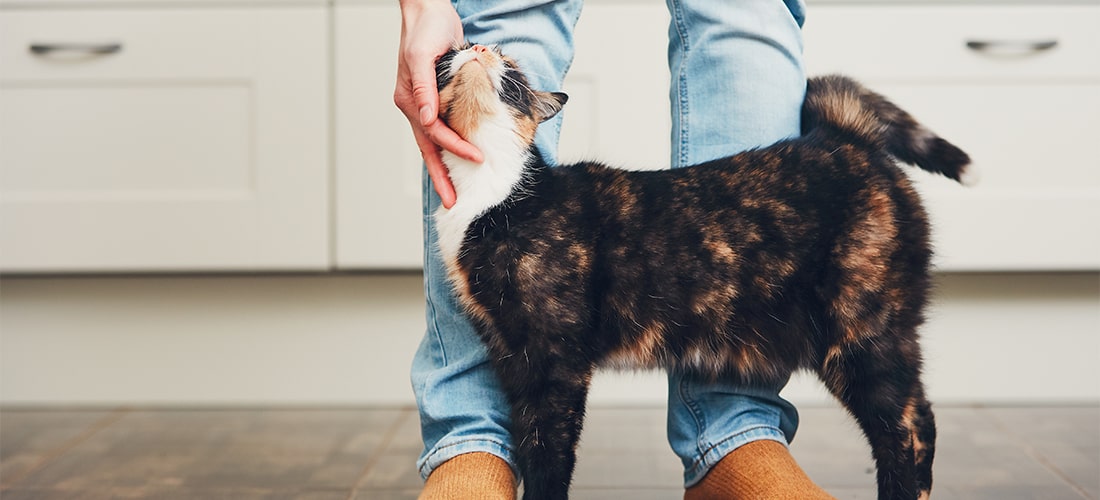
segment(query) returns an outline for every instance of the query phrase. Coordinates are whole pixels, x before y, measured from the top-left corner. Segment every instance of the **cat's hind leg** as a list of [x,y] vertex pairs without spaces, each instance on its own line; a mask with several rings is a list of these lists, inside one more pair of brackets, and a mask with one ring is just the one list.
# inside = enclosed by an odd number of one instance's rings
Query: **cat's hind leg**
[[582,429],[587,394],[593,368],[589,366],[572,366],[560,359],[551,360],[543,356],[537,359],[529,353],[520,352],[498,363],[503,385],[511,403],[512,432],[517,463],[523,478],[524,500],[549,500],[566,499],[576,463],[576,449]]
[[913,399],[911,410],[907,407],[910,417],[909,426],[912,433],[914,458],[915,460],[917,489],[922,500],[927,499],[932,485],[932,467],[935,451],[936,428],[931,405],[925,398],[922,391],[919,395]]
[[829,349],[818,371],[820,377],[857,421],[870,444],[876,465],[879,500],[912,500],[927,498],[931,487],[931,465],[934,452],[935,429],[931,410],[920,381],[920,359],[915,340],[905,340],[892,337],[866,337],[837,345]]

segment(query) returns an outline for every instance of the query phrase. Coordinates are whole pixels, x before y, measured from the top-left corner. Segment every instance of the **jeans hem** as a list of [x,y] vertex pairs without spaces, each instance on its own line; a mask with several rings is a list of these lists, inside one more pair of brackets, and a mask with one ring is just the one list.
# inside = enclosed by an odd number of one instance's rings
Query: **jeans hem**
[[751,442],[766,440],[775,441],[787,446],[788,442],[782,430],[775,426],[759,425],[740,431],[706,448],[702,455],[696,459],[691,467],[685,470],[684,477],[684,487],[689,488],[700,482],[710,470],[716,464],[727,455],[736,449]]
[[520,473],[514,463],[512,452],[508,447],[499,441],[481,438],[459,440],[451,443],[440,444],[420,461],[418,469],[422,479],[426,480],[433,470],[445,462],[457,456],[470,453],[480,452],[489,453],[505,461],[512,470],[514,475],[518,478]]

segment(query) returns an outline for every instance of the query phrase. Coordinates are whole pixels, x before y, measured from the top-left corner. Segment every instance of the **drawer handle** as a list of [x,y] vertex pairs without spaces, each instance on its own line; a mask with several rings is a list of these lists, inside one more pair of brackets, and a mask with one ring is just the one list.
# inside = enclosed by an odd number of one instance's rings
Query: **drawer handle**
[[105,55],[119,53],[122,49],[122,43],[116,43],[91,44],[69,43],[32,43],[29,47],[30,52],[37,55],[47,55],[60,52],[75,53],[80,53],[94,55]]
[[1034,40],[1030,41],[1020,40],[968,40],[965,45],[971,49],[977,51],[1001,51],[1024,52],[1039,52],[1049,50],[1057,46],[1059,42],[1053,38],[1048,40]]

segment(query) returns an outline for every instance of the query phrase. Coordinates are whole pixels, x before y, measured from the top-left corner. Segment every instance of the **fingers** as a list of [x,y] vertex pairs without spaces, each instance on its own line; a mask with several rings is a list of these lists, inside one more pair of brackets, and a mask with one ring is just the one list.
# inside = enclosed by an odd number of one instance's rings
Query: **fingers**
[[457,200],[457,196],[446,169],[442,162],[438,161],[438,155],[434,161],[429,160],[429,156],[425,156],[425,162],[430,177],[436,192],[440,197],[442,206],[447,209],[451,209],[455,204]]
[[[422,133],[438,146],[464,159],[480,163],[482,159],[481,153],[475,146],[464,140],[438,118],[438,93],[434,63],[435,56],[428,58],[431,64],[411,64],[407,66],[409,74],[407,88],[403,88],[400,84],[395,95],[395,101],[415,129],[418,122]],[[410,60],[422,59],[422,56],[411,56]]]
[[[400,78],[395,92],[394,101],[408,119],[434,187],[441,199],[443,206],[450,209],[456,201],[456,193],[440,153],[441,148],[469,161],[480,163],[484,160],[479,149],[463,139],[442,121],[438,119],[438,92],[435,86],[434,59],[432,65],[428,66],[429,71],[416,71],[413,66],[406,66],[410,75],[403,83]],[[420,74],[416,78],[412,77],[413,72]],[[417,80],[415,78],[426,79],[427,83]]]
[[456,155],[467,160],[480,164],[483,160],[480,150],[475,146],[461,138],[460,136],[441,121],[433,119],[432,123],[423,129],[423,133],[435,144],[439,147]]
[[405,99],[395,96],[395,100],[408,119],[421,154],[434,187],[441,199],[443,206],[449,209],[454,205],[457,196],[440,153],[440,148],[447,150],[464,159],[478,163],[484,161],[481,153],[475,146],[464,140],[456,133],[433,115],[428,126],[423,126],[418,117],[415,106],[401,106],[402,103],[409,103],[412,99]]
[[436,59],[450,48],[456,41],[464,38],[460,19],[451,2],[444,0],[432,0],[401,2],[402,26],[398,60],[397,83],[394,94],[394,101],[408,119],[433,184],[445,207],[449,208],[455,204],[456,194],[441,155],[441,148],[465,160],[481,163],[484,157],[477,148],[462,138],[438,118],[440,107],[435,68]]
[[415,125],[413,131],[429,176],[436,193],[440,196],[442,205],[449,210],[456,202],[456,193],[445,166],[442,161],[440,153],[436,145],[421,132]]

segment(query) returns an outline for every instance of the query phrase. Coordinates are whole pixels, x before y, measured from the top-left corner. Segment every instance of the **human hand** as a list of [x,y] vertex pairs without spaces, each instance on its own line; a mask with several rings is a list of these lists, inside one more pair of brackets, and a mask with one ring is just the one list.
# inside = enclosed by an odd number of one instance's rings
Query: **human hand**
[[435,70],[436,59],[450,48],[464,39],[460,18],[449,0],[401,0],[402,26],[394,101],[409,121],[429,175],[444,207],[453,207],[457,197],[441,156],[441,148],[462,158],[479,163],[484,159],[476,147],[464,140],[438,118],[439,101]]

